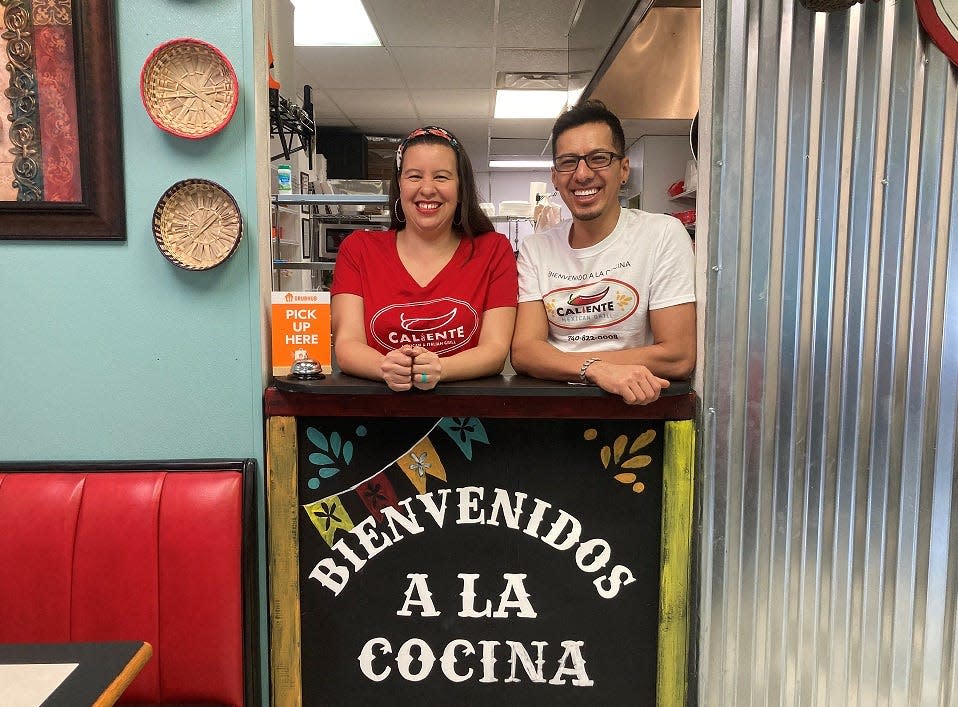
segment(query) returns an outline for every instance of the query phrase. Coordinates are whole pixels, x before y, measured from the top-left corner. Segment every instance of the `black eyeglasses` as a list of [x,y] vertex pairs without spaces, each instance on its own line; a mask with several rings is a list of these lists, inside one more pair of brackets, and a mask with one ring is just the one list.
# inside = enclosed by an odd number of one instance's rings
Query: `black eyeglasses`
[[576,170],[580,161],[584,160],[586,164],[590,169],[595,170],[602,169],[610,166],[614,159],[621,159],[625,156],[609,151],[597,151],[584,155],[577,155],[569,154],[556,156],[553,160],[553,165],[557,172],[568,173]]

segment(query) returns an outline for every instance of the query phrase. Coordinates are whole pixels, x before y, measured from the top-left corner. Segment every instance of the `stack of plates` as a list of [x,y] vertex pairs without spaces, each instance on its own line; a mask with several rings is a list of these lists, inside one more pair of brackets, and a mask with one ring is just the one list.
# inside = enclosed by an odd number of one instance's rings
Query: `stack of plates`
[[503,217],[510,217],[531,218],[533,214],[533,205],[525,201],[503,201],[499,203],[499,215]]

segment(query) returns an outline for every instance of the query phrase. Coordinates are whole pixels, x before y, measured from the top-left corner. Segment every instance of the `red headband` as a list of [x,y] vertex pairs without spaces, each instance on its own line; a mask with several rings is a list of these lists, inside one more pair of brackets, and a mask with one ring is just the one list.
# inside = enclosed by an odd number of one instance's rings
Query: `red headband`
[[442,138],[449,142],[454,149],[458,149],[461,147],[459,141],[449,132],[441,127],[433,126],[426,126],[413,131],[405,138],[404,138],[397,149],[396,156],[396,167],[398,171],[401,167],[402,156],[407,145],[412,139],[426,135],[431,135]]

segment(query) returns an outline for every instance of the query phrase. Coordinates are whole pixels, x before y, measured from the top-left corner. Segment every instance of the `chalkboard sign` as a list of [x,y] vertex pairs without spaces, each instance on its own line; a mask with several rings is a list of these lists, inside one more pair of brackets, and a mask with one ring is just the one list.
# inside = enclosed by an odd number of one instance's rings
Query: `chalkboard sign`
[[[656,704],[662,687],[662,606],[677,599],[662,596],[663,483],[675,445],[667,445],[670,425],[692,425],[659,421],[507,420],[446,417],[390,419],[301,417],[295,420],[295,533],[295,592],[298,602],[299,665],[274,666],[274,680],[298,674],[290,688],[300,693],[298,704],[548,705]],[[664,668],[684,673],[683,664]]]

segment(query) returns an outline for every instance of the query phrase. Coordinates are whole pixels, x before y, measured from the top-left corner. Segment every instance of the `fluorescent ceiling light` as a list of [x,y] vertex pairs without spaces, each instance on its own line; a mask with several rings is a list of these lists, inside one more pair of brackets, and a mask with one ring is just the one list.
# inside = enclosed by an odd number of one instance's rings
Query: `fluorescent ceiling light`
[[547,160],[501,160],[491,159],[489,162],[489,168],[506,168],[539,169],[550,169],[553,165],[551,161]]
[[499,119],[544,119],[557,117],[567,103],[567,92],[563,90],[513,90],[499,89],[496,93],[496,100],[494,118]]
[[379,38],[360,0],[293,0],[294,9],[294,46],[382,46]]

